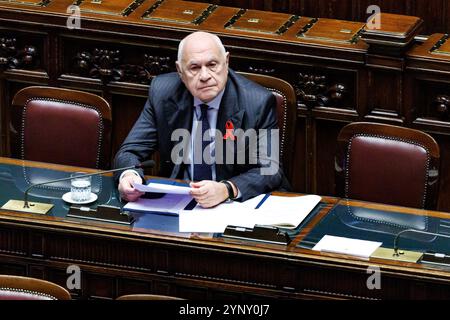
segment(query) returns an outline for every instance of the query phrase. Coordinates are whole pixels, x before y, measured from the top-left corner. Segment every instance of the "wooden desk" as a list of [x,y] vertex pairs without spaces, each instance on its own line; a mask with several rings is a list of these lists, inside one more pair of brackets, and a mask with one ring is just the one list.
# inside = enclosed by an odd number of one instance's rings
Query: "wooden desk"
[[[320,222],[336,204],[350,204],[374,209],[444,218],[448,217],[447,213],[434,212],[342,200],[324,197],[323,206],[287,246],[234,240],[206,235],[184,234],[75,219],[65,217],[68,208],[57,195],[66,192],[63,188],[40,200],[56,204],[51,214],[43,216],[2,210],[0,214],[0,273],[26,275],[49,280],[66,287],[66,268],[72,264],[81,268],[81,289],[71,291],[75,298],[111,299],[124,294],[146,292],[200,299],[235,299],[270,298],[304,299],[317,298],[345,299],[350,298],[365,299],[450,298],[450,272],[417,264],[372,259],[367,261],[351,257],[317,252],[297,246]],[[0,169],[1,206],[11,197],[20,197],[23,174],[36,172],[65,174],[81,169],[47,164],[26,162],[0,157]],[[381,271],[381,290],[370,290],[366,287],[368,266],[379,267]],[[114,202],[112,180],[108,176],[101,178],[103,183],[98,202]]]

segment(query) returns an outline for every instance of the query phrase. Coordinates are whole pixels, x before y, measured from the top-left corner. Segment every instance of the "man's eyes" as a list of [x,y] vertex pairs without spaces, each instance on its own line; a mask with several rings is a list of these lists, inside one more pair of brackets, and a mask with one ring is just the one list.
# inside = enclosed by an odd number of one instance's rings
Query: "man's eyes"
[[[211,62],[206,65],[207,68],[213,71],[215,71],[217,69],[218,63],[216,62]],[[201,68],[201,66],[199,65],[191,65],[189,68],[189,70],[193,73],[198,73]]]

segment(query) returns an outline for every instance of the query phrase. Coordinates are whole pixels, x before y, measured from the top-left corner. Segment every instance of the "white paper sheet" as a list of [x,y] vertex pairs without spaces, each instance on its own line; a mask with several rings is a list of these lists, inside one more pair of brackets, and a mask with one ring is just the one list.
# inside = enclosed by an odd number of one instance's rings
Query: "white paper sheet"
[[154,212],[169,213],[177,216],[179,211],[184,209],[192,200],[192,196],[188,195],[170,194],[165,194],[162,198],[153,199],[141,198],[136,201],[132,202],[128,202],[124,207],[125,210],[145,212]]
[[134,183],[133,186],[136,189],[142,192],[167,193],[165,194],[180,194],[189,195],[190,193],[191,188],[190,187],[170,185],[167,184],[153,183],[152,182],[147,185],[140,184]]
[[383,244],[381,242],[377,242],[334,236],[326,235],[311,249],[313,250],[326,252],[337,253],[356,256],[368,259],[378,247],[379,247]]
[[255,209],[258,203],[263,199],[265,195],[261,195],[242,203],[237,202],[223,203],[213,208],[205,209],[198,206],[191,211],[181,210],[179,213],[179,232],[204,232],[223,233],[226,227],[230,225],[241,227],[252,228],[257,224],[279,226],[290,228],[296,228],[320,201],[322,197],[316,196],[284,197],[269,196],[259,209]]
[[268,197],[259,209],[258,224],[277,226],[290,229],[294,229],[304,220],[320,201],[322,197],[315,195],[307,195],[303,196],[288,197],[282,196],[272,196]]

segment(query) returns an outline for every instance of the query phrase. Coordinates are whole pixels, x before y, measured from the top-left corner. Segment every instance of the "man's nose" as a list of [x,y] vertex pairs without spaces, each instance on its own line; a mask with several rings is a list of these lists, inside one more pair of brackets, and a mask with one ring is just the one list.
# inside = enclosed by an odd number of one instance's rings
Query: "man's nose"
[[200,79],[201,81],[205,81],[209,80],[210,76],[210,74],[208,68],[205,66],[204,65],[201,69],[200,74]]

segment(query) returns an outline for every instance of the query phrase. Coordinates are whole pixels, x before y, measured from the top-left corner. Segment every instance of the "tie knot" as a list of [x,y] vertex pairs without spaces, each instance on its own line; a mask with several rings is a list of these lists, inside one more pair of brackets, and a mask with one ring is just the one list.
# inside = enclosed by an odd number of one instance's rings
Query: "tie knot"
[[206,104],[201,104],[200,107],[201,109],[201,113],[200,120],[206,120],[207,118],[207,113],[209,106]]

